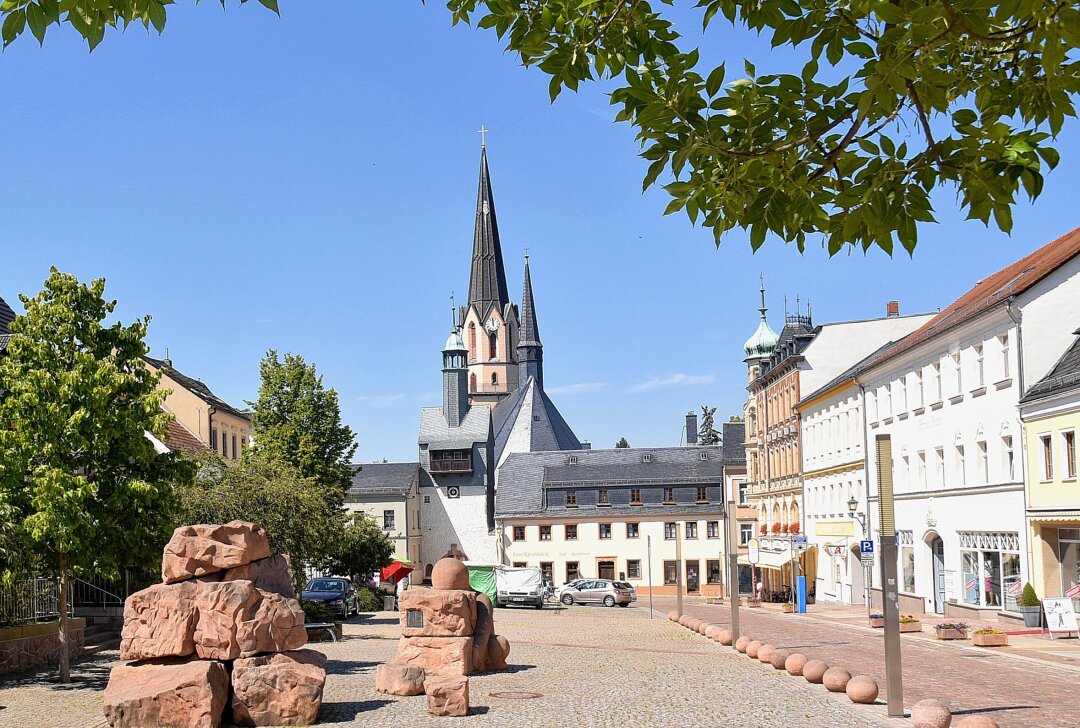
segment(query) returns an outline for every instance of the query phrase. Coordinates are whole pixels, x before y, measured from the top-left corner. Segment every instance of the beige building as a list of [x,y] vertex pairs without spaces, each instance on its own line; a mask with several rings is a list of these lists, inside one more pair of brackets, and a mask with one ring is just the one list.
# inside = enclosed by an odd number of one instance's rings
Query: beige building
[[[1049,374],[1029,389],[1021,401],[1021,417],[1023,422],[1026,456],[1026,517],[1031,549],[1030,580],[1039,598],[1070,596],[1080,608],[1080,484],[1077,461],[1077,434],[1080,430],[1080,339],[1077,339]],[[1020,585],[1009,584],[1015,591]]]
[[415,575],[427,574],[426,565],[422,563],[421,504],[419,489],[419,462],[406,463],[367,463],[355,466],[352,483],[346,495],[345,508],[352,513],[363,513],[369,516],[383,529],[394,546],[394,558],[413,562]]
[[178,423],[204,446],[216,452],[228,461],[238,459],[250,443],[251,435],[251,414],[236,408],[215,395],[203,382],[177,371],[170,360],[143,357],[149,367],[161,374],[159,387],[171,390],[164,403],[164,408],[175,416]]

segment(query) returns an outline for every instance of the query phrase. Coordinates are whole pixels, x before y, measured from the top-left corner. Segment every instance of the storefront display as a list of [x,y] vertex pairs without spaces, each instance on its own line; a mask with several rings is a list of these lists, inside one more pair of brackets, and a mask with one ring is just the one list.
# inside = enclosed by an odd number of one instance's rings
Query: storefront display
[[1008,611],[1017,611],[1021,575],[1020,570],[1019,539],[1017,533],[960,532],[961,556],[962,596],[964,603],[982,607],[995,607]]

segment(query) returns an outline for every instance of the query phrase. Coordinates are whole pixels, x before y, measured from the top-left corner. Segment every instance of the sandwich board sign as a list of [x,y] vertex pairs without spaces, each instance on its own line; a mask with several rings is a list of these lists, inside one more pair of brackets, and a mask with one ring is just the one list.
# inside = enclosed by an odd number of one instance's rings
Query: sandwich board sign
[[1048,629],[1053,637],[1057,633],[1063,633],[1067,636],[1071,632],[1078,632],[1077,618],[1071,598],[1043,598],[1042,603],[1046,618]]

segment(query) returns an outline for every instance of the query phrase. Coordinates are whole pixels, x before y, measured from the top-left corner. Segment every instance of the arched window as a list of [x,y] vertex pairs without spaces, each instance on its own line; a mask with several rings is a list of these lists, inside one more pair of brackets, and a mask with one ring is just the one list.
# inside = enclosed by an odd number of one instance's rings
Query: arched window
[[777,524],[781,522],[781,513],[780,508],[778,504],[774,504],[773,511],[773,516],[772,523]]
[[475,393],[477,390],[477,379],[475,373],[470,375],[470,392]]
[[469,357],[470,361],[475,361],[477,357],[477,348],[476,329],[475,322],[469,324]]
[[800,510],[797,502],[793,502],[790,507],[789,516],[789,525],[796,525],[800,523]]
[[498,374],[493,372],[491,376],[491,383],[493,387],[497,387],[499,383],[498,378]]
[[489,343],[490,359],[494,360],[498,358],[497,353],[497,337],[496,333],[490,333],[489,336]]

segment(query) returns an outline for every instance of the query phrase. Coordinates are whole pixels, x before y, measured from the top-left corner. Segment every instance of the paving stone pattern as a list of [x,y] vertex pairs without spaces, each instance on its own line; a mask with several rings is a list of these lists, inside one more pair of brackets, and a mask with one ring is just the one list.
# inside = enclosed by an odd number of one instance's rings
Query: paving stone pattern
[[[567,609],[499,609],[495,616],[496,626],[512,643],[509,672],[470,677],[471,714],[467,726],[616,726],[635,725],[752,726],[765,728],[910,726],[910,721],[885,719],[883,705],[856,706],[802,680],[787,676],[662,619],[648,619],[645,608],[574,607]],[[413,726],[454,726],[458,721],[427,717],[425,697],[395,697],[374,692],[375,666],[394,657],[400,628],[396,615],[384,613],[346,625],[342,642],[312,644],[329,656],[328,673],[320,725]],[[114,650],[77,663],[75,687],[65,688],[48,681],[48,673],[28,674],[16,681],[0,681],[0,725],[39,726],[43,728],[87,728],[101,726],[101,696],[109,670],[118,655]],[[491,693],[518,693],[498,698]]]
[[[1077,728],[1080,724],[1080,671],[1061,664],[1012,655],[1007,652],[938,641],[929,633],[901,636],[904,700],[907,709],[920,699],[935,698],[951,706],[955,719],[978,714],[994,719],[1001,728]],[[853,674],[866,674],[876,679],[881,689],[879,701],[886,700],[883,632],[859,625],[840,625],[806,615],[787,615],[764,609],[740,609],[741,633],[814,658],[819,657],[849,670]],[[730,606],[686,602],[682,612],[707,621],[730,626]],[[667,611],[675,608],[675,599],[654,599],[654,609]]]

